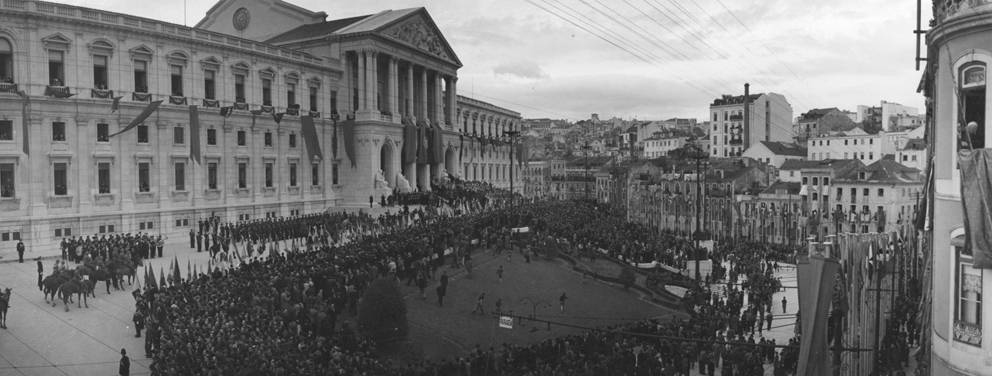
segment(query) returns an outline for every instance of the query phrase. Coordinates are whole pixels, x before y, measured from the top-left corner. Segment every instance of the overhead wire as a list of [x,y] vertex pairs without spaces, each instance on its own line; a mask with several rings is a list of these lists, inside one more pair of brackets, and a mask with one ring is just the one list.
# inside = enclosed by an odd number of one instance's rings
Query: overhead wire
[[[559,11],[597,30],[602,30],[604,34],[609,36],[615,39],[619,42],[648,55],[658,63],[653,63],[649,61],[644,57],[626,48],[620,46],[616,43],[611,43],[616,47],[629,53],[650,64],[670,64],[670,63],[651,53],[646,49],[638,45],[629,39],[605,26],[564,3],[559,1],[559,4],[570,11],[571,13],[567,12],[553,3],[549,0],[543,0],[545,3]],[[698,91],[710,96],[715,95],[719,95],[719,90],[715,90],[711,87],[702,83],[694,82],[674,72],[670,72],[683,80],[684,82]],[[548,9],[538,5],[531,0],[526,0],[529,2],[548,12],[573,24],[578,26],[575,22],[549,10]],[[608,40],[603,35],[592,32],[588,28],[582,27],[583,30],[603,40]]]

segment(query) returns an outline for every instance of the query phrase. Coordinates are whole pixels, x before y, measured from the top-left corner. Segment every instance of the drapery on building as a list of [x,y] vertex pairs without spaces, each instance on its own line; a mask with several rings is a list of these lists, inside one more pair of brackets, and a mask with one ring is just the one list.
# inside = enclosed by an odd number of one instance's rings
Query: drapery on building
[[[976,255],[991,251],[983,248],[964,249],[966,230],[964,223],[964,205],[972,209],[991,199],[987,197],[963,202],[959,151],[971,148],[981,150],[992,144],[992,132],[988,131],[990,116],[987,70],[992,63],[992,4],[986,1],[977,2],[955,0],[933,2],[933,19],[926,35],[927,65],[920,88],[927,100],[926,142],[931,159],[928,164],[927,201],[932,203],[928,211],[928,236],[932,236],[932,288],[925,291],[932,297],[929,320],[930,329],[923,333],[932,375],[988,375],[992,361],[992,331],[985,329],[985,324],[992,322],[992,310],[984,304],[984,291],[992,289],[992,273],[975,265]],[[978,126],[966,131],[961,129],[972,121]]]
[[[520,113],[457,95],[457,71],[462,64],[425,9],[386,10],[373,14],[327,21],[326,13],[307,10],[279,0],[220,0],[195,28],[124,14],[41,1],[9,0],[0,3],[0,252],[9,252],[19,238],[33,251],[58,252],[53,245],[67,236],[139,231],[172,235],[175,242],[199,219],[214,214],[226,221],[311,213],[345,203],[366,202],[375,189],[379,169],[391,192],[402,175],[413,188],[430,189],[429,181],[449,174],[509,187],[510,149],[501,132],[519,129]],[[430,142],[435,158],[404,160],[403,116],[442,135]],[[193,140],[188,106],[198,106],[201,161],[190,159]],[[160,108],[135,129],[111,138],[151,103],[162,100]],[[305,140],[301,123],[305,115],[314,118],[317,138]],[[321,155],[312,160],[307,145],[315,140]],[[111,114],[113,99],[119,97],[120,110]],[[345,120],[354,117],[354,127],[345,133]],[[19,90],[31,99],[25,108]],[[221,108],[231,108],[230,117],[221,116]],[[271,115],[285,114],[278,124]]]

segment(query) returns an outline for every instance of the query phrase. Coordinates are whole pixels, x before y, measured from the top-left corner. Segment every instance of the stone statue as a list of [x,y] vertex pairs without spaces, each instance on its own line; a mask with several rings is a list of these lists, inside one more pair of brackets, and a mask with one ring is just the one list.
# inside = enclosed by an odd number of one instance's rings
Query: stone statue
[[375,187],[376,189],[380,189],[384,188],[388,189],[388,183],[385,179],[384,176],[384,172],[380,169],[376,175],[375,180]]
[[411,188],[410,183],[401,173],[397,173],[396,182],[396,187],[400,193],[407,193],[411,192]]

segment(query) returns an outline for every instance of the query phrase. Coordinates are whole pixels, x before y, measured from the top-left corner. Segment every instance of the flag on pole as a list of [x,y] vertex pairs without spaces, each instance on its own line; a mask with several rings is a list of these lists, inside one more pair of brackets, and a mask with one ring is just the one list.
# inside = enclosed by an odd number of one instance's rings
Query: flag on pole
[[179,285],[182,281],[180,267],[177,256],[174,256],[175,269],[174,272],[174,283]]
[[167,284],[165,276],[164,267],[160,267],[160,277],[159,275],[160,280],[159,283],[162,288],[166,288],[166,282]]
[[153,270],[150,265],[146,268],[147,272],[147,277],[148,279],[147,284],[153,287],[153,288],[158,289],[159,287],[156,281]]
[[231,116],[233,112],[233,107],[221,107],[220,109],[220,113],[222,117],[227,118]]
[[153,113],[157,110],[159,105],[164,101],[160,100],[152,102],[134,119],[123,129],[115,133],[110,135],[111,138],[115,136],[128,131],[142,123]]
[[171,285],[175,285],[175,283],[174,276],[176,267],[175,262],[170,262],[170,271],[167,277],[166,276],[166,281]]
[[207,273],[208,275],[212,275],[213,273],[212,260],[208,260],[208,266]]
[[192,268],[190,260],[188,258],[187,273],[188,277],[186,278],[191,281],[193,280],[194,275],[192,271]]
[[200,129],[198,117],[198,106],[189,106],[190,128],[190,158],[200,165],[201,150],[200,139]]
[[285,114],[286,113],[273,113],[272,115],[273,119],[277,124],[281,124],[281,122]]
[[25,155],[29,155],[29,118],[30,100],[30,96],[25,93],[22,89],[16,92],[22,99],[22,138],[23,146],[22,144],[23,151]]
[[403,163],[417,163],[417,128],[408,116],[402,117],[403,131],[403,137],[404,135],[402,150],[402,157]]

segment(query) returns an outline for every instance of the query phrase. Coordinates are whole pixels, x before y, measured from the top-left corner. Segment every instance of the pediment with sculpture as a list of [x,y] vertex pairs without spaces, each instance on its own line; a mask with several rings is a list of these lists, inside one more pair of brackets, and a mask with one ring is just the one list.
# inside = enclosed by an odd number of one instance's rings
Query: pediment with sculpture
[[448,44],[431,22],[426,21],[421,17],[413,17],[387,29],[382,32],[383,35],[407,44],[427,53],[448,61],[460,64],[457,58]]

